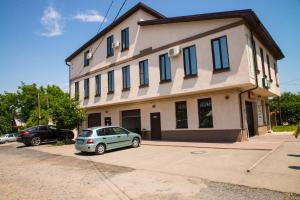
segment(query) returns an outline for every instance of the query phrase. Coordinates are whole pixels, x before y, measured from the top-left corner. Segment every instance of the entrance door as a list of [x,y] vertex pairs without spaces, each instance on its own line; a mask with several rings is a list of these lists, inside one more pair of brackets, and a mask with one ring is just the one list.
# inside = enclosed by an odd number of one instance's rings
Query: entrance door
[[161,140],[161,124],[160,113],[158,112],[156,113],[150,113],[151,127],[151,139],[154,140]]
[[249,137],[255,136],[254,122],[253,111],[253,106],[252,102],[247,102],[246,100],[246,108],[247,120],[249,135]]
[[101,126],[101,113],[91,113],[93,114],[88,114],[88,128],[93,127]]
[[141,134],[141,118],[140,109],[136,109],[134,110],[129,110],[123,111],[121,112],[122,118],[122,127],[123,127],[130,131]]
[[105,126],[111,126],[111,117],[105,117]]

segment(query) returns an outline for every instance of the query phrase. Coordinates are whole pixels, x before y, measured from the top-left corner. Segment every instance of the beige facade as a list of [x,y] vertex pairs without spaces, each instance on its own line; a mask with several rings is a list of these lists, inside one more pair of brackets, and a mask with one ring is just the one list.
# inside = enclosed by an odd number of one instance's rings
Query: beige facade
[[[111,124],[124,126],[121,112],[129,110],[140,110],[140,129],[146,138],[151,138],[151,113],[160,113],[161,137],[167,140],[175,139],[186,140],[213,141],[233,141],[245,139],[249,136],[247,110],[250,104],[245,102],[252,102],[254,134],[264,134],[268,129],[268,120],[267,98],[271,96],[275,96],[280,94],[278,78],[275,68],[277,58],[268,49],[261,41],[257,35],[252,34],[256,45],[256,62],[253,54],[251,29],[242,17],[237,16],[205,20],[195,20],[172,23],[165,23],[149,25],[142,25],[138,23],[150,22],[158,18],[148,11],[148,7],[143,4],[138,4],[134,12],[129,15],[89,44],[76,54],[66,59],[70,66],[70,96],[75,98],[75,82],[79,82],[79,104],[89,113],[102,113],[98,123],[104,125],[106,117],[111,117]],[[226,36],[229,61],[229,69],[222,71],[214,72],[214,67],[211,41],[222,36]],[[168,53],[169,48],[179,47],[181,51],[178,56],[170,57],[171,73],[171,81],[161,83],[159,56]],[[198,99],[211,98],[213,126],[209,128],[199,128],[199,115]],[[197,64],[197,75],[187,79],[185,75],[183,49],[195,44]],[[115,42],[121,42],[121,31],[129,27],[129,49],[123,52],[120,47],[114,49],[114,56],[107,58],[107,49],[106,38],[113,35]],[[175,103],[179,101],[185,101],[187,106],[187,128],[176,128],[176,114]],[[139,62],[148,59],[148,68],[149,86],[140,88],[140,76]],[[268,54],[270,67],[268,68],[267,59],[264,58],[265,73],[270,81],[269,73],[273,80],[268,89],[264,87],[262,82],[263,74],[260,52],[261,47],[265,58]],[[124,92],[122,83],[123,79],[122,67],[130,65],[130,89]],[[114,71],[114,93],[108,93],[108,71]],[[101,96],[95,96],[95,75],[101,75]],[[83,67],[84,54],[88,49],[93,55],[89,62],[89,66]],[[89,79],[89,98],[84,98],[84,79]],[[258,82],[258,88],[252,91],[241,93],[256,86],[256,75]],[[86,128],[89,122],[85,122],[81,128]],[[254,68],[257,61],[257,70]]]

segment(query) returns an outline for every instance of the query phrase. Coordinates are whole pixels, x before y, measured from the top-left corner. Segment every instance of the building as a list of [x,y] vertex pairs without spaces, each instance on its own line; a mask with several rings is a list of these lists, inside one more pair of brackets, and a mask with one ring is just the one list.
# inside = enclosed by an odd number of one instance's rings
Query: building
[[217,142],[228,142],[244,140],[251,136],[266,133],[270,128],[270,122],[268,104],[268,97],[280,95],[278,76],[277,61],[285,56],[252,10],[242,10],[175,17],[166,17],[143,3],[138,3],[69,56],[65,63],[69,65],[70,91],[71,96],[79,99],[81,105],[88,114],[88,119],[81,128],[103,125],[120,125],[126,128],[143,134],[145,138],[152,139]]

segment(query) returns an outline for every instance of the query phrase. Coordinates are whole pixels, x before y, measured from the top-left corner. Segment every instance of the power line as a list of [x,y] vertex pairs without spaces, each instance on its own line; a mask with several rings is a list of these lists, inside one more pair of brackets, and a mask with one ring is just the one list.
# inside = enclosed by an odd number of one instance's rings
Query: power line
[[104,23],[111,8],[113,4],[114,0],[112,0],[109,6],[103,19],[98,29],[97,34],[98,34],[102,27],[103,23]]
[[281,84],[284,84],[294,82],[300,80],[300,78],[296,78],[298,79],[294,79],[289,81],[282,82]]

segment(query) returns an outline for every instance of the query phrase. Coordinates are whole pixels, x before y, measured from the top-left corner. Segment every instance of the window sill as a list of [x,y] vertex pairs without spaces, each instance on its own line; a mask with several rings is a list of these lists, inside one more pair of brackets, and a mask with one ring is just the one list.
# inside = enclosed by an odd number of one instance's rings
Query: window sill
[[259,74],[260,74],[260,70],[256,70],[256,73]]
[[184,79],[186,79],[197,78],[199,76],[196,74],[192,75],[185,75]]
[[115,56],[113,55],[107,55],[106,58],[109,58]]
[[188,127],[176,127],[176,129],[188,129]]
[[171,80],[162,80],[161,79],[160,84],[169,83],[173,81]]
[[98,94],[93,97],[100,97],[102,95]]
[[277,87],[279,87],[279,84],[276,84]]
[[221,72],[226,72],[230,71],[230,68],[224,68],[222,69],[214,69],[213,72],[214,74],[223,73]]
[[108,91],[107,94],[114,94],[114,91]]
[[200,127],[200,126],[198,127],[203,129],[203,128],[207,129],[205,128],[209,129],[213,128],[213,126],[211,127]]
[[140,85],[139,88],[144,88],[149,86],[149,84],[142,84],[144,85]]
[[273,80],[274,79],[269,79],[269,83],[270,81],[272,84]]
[[263,78],[267,78],[267,75],[263,75]]
[[129,91],[131,89],[129,88],[124,88],[123,87],[122,92]]
[[85,99],[89,99],[89,96],[85,97],[83,98]]
[[87,64],[82,67],[88,67],[90,65],[88,64]]

